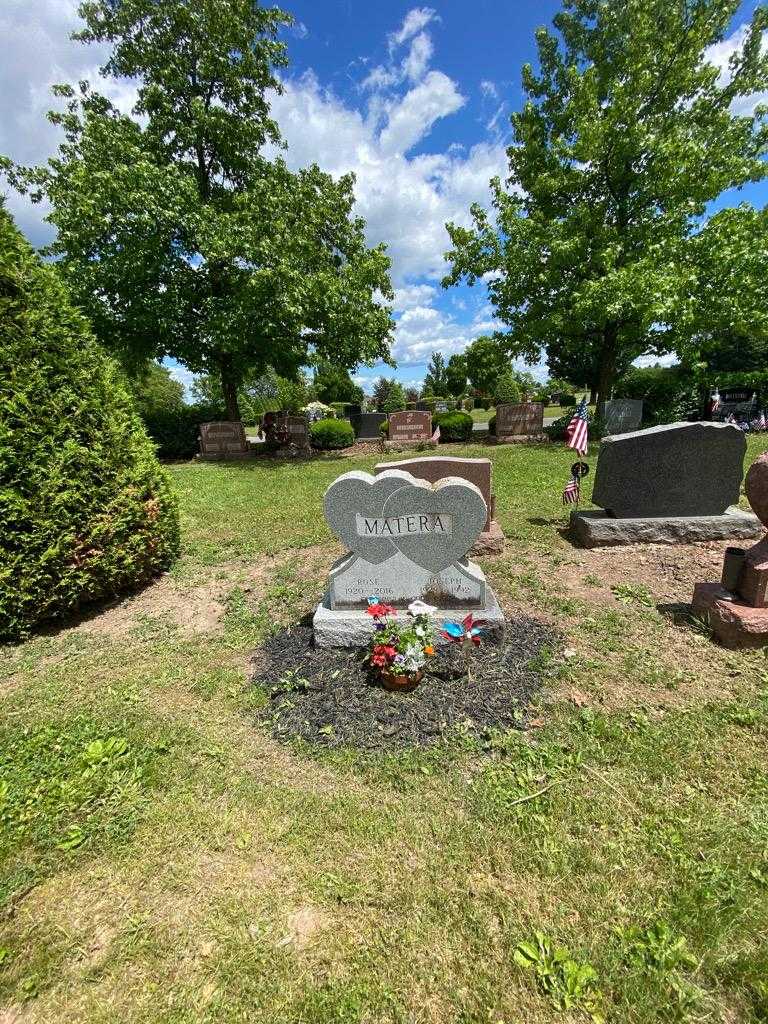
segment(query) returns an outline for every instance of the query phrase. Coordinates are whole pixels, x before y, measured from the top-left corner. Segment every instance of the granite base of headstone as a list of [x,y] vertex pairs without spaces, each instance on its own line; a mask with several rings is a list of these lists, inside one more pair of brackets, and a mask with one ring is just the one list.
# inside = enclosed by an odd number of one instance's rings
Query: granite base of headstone
[[386,470],[375,476],[359,471],[343,474],[325,491],[324,510],[328,525],[349,551],[330,570],[327,590],[313,617],[316,646],[366,646],[375,627],[366,611],[370,597],[385,602],[406,614],[407,606],[417,598],[437,608],[432,617],[437,627],[447,620],[460,621],[470,612],[486,621],[488,637],[499,638],[504,631],[504,618],[497,600],[480,567],[466,557],[487,522],[488,507],[479,488],[462,478],[448,477],[431,484],[401,470]]
[[721,582],[696,583],[692,603],[692,613],[703,620],[719,643],[730,649],[758,648],[768,646],[768,533],[764,532],[768,524],[768,453],[764,453],[754,462],[747,474],[745,488],[748,499],[761,525],[761,540],[749,549],[728,548],[725,554]]
[[485,525],[470,551],[470,555],[479,556],[499,554],[504,550],[505,536],[495,517],[496,501],[492,481],[492,464],[489,459],[477,458],[461,458],[446,456],[428,456],[430,457],[407,459],[396,462],[378,463],[373,471],[377,475],[392,469],[399,469],[409,473],[418,479],[434,484],[447,477],[459,477],[479,488],[488,509],[488,513]]
[[542,403],[525,402],[516,404],[501,404],[496,406],[495,434],[489,435],[489,442],[497,444],[504,444],[546,441],[548,439],[543,430],[543,419],[544,407]]
[[762,528],[756,515],[737,508],[742,477],[746,440],[741,430],[730,424],[696,423],[676,423],[604,438],[600,444],[592,501],[605,511],[576,511],[571,514],[571,532],[575,541],[586,548],[641,543],[678,544],[709,540],[748,539],[761,535]]
[[238,421],[218,421],[199,424],[199,441],[200,451],[197,458],[202,461],[214,461],[241,460],[253,457],[255,453],[248,441],[242,422]]
[[602,421],[604,435],[618,435],[639,430],[642,422],[643,401],[631,399],[613,399],[599,404],[599,415]]

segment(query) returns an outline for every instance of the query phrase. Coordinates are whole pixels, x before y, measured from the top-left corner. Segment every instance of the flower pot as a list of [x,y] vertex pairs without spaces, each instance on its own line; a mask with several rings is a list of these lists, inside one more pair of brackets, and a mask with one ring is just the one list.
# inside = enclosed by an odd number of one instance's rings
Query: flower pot
[[387,669],[382,669],[380,675],[384,688],[388,690],[406,692],[415,689],[423,677],[423,672],[419,671],[415,673],[405,674],[398,674]]

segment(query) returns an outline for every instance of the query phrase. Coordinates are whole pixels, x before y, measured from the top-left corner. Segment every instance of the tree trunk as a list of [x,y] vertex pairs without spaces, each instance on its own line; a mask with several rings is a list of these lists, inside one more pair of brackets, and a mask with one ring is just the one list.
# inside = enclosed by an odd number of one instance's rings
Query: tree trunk
[[221,356],[220,367],[222,389],[225,403],[227,420],[232,421],[241,421],[238,398],[238,383],[234,371],[231,355],[225,354]]
[[617,353],[618,343],[618,326],[613,323],[607,323],[603,330],[603,341],[597,389],[596,402],[597,407],[611,398],[616,376]]

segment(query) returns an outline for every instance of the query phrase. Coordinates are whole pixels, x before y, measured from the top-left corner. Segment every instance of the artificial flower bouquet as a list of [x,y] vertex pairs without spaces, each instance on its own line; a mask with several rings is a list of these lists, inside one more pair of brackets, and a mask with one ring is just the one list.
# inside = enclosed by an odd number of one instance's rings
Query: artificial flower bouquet
[[421,679],[427,660],[434,655],[434,630],[429,615],[437,609],[421,601],[416,601],[409,605],[407,617],[398,621],[396,608],[370,597],[367,612],[374,620],[374,632],[371,639],[368,656],[369,664],[378,670],[385,686],[392,689],[406,689],[415,687]]

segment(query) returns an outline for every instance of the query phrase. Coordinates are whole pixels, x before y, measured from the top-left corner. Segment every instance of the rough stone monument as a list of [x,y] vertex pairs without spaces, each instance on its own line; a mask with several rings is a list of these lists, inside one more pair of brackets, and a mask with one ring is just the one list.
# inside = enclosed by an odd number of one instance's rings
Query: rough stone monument
[[496,407],[496,428],[495,439],[496,443],[509,443],[527,440],[546,440],[546,436],[543,432],[543,417],[544,407],[542,403],[525,402],[517,404],[501,404]]
[[199,433],[200,452],[199,457],[202,461],[216,461],[228,459],[242,459],[249,458],[253,454],[247,439],[242,421],[221,421],[200,424]]
[[392,413],[389,417],[389,438],[384,443],[385,448],[394,449],[416,445],[423,445],[438,442],[432,442],[432,417],[430,412],[419,410],[406,410]]
[[[733,547],[726,549],[721,583],[700,583],[695,586],[692,605],[693,613],[704,620],[722,645],[734,649],[762,647],[768,645],[768,533],[763,533],[761,541],[746,550]],[[768,527],[768,452],[757,458],[746,475],[745,488],[748,499],[763,527]]]
[[605,432],[610,435],[616,435],[639,430],[642,422],[643,401],[632,399],[614,399],[601,403],[599,410],[600,416],[603,421]]
[[342,475],[325,491],[324,510],[328,525],[349,551],[330,570],[327,592],[316,611],[313,622],[317,646],[365,646],[373,630],[373,622],[366,612],[368,598],[375,597],[397,608],[405,608],[417,598],[438,608],[433,617],[437,625],[447,620],[460,621],[471,611],[488,622],[489,635],[501,636],[505,623],[497,600],[480,567],[466,557],[488,519],[488,508],[479,489],[468,481],[450,476],[432,485],[401,470],[387,470],[375,477],[357,470]]
[[374,471],[377,476],[387,471],[396,469],[404,471],[419,479],[434,484],[447,477],[457,477],[467,481],[479,489],[488,510],[486,523],[469,554],[478,555],[499,554],[504,548],[504,533],[495,518],[496,499],[492,487],[492,464],[490,460],[481,458],[474,459],[443,456],[428,456],[430,457],[408,459],[395,462],[377,464]]
[[735,507],[739,497],[746,443],[745,435],[735,425],[700,423],[671,424],[604,438],[600,445],[592,501],[603,508],[603,512],[580,511],[571,513],[571,531],[577,542],[588,547],[607,546],[635,543],[684,543],[716,539],[753,538],[761,532],[758,517]]

